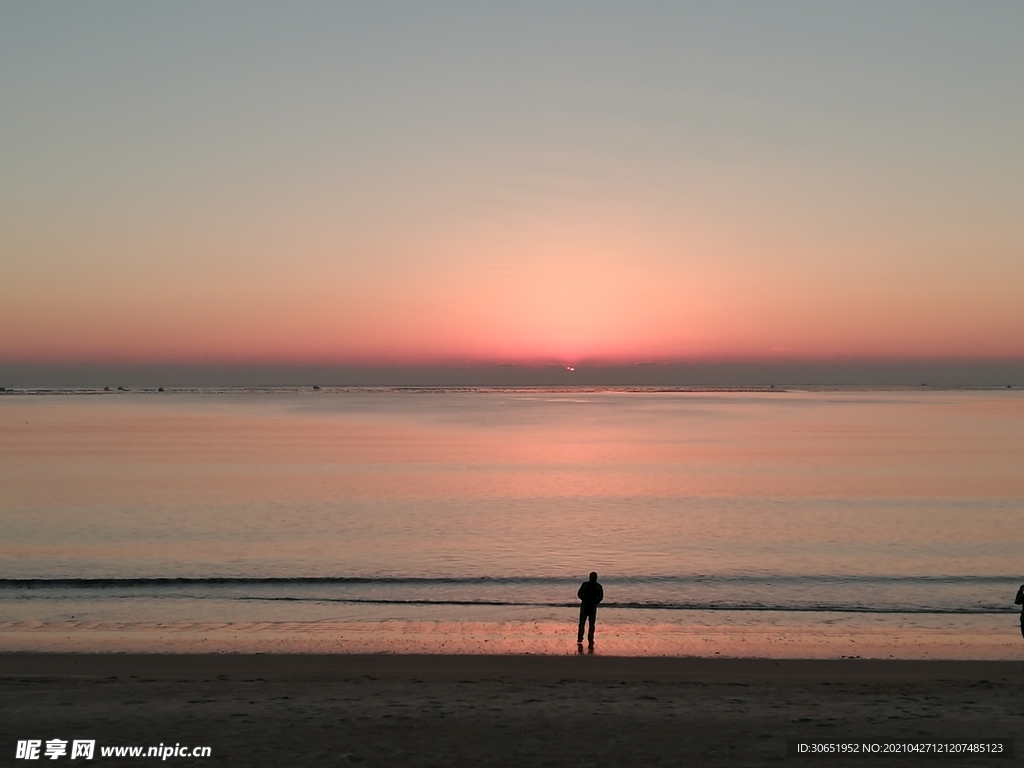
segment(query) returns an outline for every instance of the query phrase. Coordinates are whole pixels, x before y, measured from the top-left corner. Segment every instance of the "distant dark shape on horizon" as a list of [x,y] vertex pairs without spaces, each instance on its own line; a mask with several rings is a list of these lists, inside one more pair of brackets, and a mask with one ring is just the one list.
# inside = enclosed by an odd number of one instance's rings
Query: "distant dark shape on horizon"
[[1024,359],[997,360],[893,361],[748,361],[647,364],[576,364],[570,374],[563,365],[368,365],[277,363],[231,364],[227,363],[191,364],[16,363],[0,361],[0,377],[9,389],[58,389],[101,388],[112,378],[133,389],[154,387],[158,381],[167,388],[274,387],[299,387],[316,391],[316,387],[653,387],[679,388],[734,387],[776,392],[799,387],[885,386],[935,389],[958,388],[1014,388],[1013,382],[1024,377]]

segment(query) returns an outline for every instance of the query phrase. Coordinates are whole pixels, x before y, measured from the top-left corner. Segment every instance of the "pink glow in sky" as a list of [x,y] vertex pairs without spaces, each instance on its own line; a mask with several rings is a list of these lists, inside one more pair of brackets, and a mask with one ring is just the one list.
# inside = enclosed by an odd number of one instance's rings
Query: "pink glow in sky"
[[146,8],[8,6],[0,10],[0,168],[0,361],[332,362],[351,363],[666,361],[695,359],[1024,357],[1024,156],[1021,152],[1024,11],[1014,5],[971,7],[909,4],[820,8],[816,3],[727,9],[536,6],[386,10],[311,6],[245,9],[245,25],[225,8],[181,5]]

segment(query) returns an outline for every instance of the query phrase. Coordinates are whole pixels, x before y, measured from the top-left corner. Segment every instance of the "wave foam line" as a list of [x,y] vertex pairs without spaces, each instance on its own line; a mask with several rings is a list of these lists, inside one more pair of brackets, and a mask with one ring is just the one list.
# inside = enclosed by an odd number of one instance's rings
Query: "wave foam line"
[[[688,611],[737,611],[889,614],[960,615],[995,615],[1016,614],[1016,609],[997,606],[981,606],[974,608],[943,608],[931,607],[844,605],[832,604],[794,605],[751,603],[683,602],[638,602],[602,603],[601,609]],[[388,605],[431,606],[531,607],[540,608],[578,608],[579,603],[523,601],[431,599],[343,598],[301,597],[270,597],[244,596],[236,599],[254,601]]]
[[[276,577],[212,576],[208,577],[104,577],[88,578],[66,577],[42,578],[0,578],[0,588],[108,588],[131,587],[228,586],[349,585],[408,585],[577,584],[581,579],[576,577],[534,576],[475,576],[453,577],[375,576],[310,576]],[[909,576],[887,575],[739,575],[724,575],[605,576],[601,579],[606,583],[625,584],[819,584],[987,584],[1018,583],[1016,576],[966,575],[925,575]]]

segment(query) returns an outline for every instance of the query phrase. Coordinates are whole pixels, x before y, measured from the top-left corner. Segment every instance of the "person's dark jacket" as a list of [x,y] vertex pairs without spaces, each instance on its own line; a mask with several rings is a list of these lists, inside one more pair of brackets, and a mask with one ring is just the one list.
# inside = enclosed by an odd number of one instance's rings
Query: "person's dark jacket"
[[588,581],[583,583],[578,592],[578,597],[583,603],[584,607],[596,607],[603,599],[603,588],[600,583]]

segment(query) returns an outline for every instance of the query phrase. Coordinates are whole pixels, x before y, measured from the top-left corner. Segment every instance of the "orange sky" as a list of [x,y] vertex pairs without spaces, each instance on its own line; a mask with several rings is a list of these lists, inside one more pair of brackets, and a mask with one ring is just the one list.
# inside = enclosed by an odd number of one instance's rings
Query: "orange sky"
[[1018,7],[950,8],[925,18],[909,6],[818,9],[800,4],[748,9],[747,17],[707,9],[601,8],[581,20],[570,7],[386,12],[305,7],[293,14],[261,8],[240,28],[226,11],[180,7],[119,12],[87,5],[56,15],[30,6],[0,10],[1,99],[8,107],[0,129],[0,252],[0,362],[304,362],[356,364],[456,362],[614,362],[751,359],[1024,358],[1024,213],[1021,194],[1024,54],[1011,30],[1024,28]]

